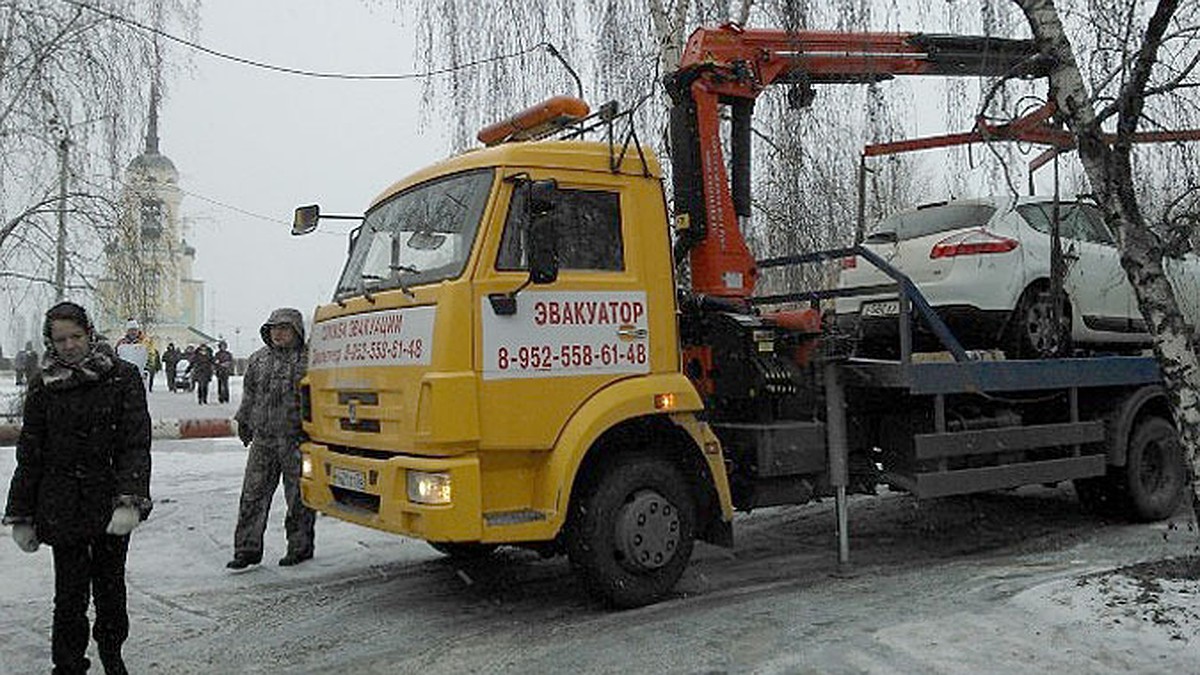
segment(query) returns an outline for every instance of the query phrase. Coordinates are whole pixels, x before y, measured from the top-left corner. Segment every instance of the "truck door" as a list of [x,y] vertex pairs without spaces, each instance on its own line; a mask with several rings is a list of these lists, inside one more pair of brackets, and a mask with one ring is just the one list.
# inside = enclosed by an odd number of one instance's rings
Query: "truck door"
[[[631,227],[632,200],[619,184],[604,185],[604,176],[585,175],[588,181],[571,182],[559,173],[553,215],[558,221],[559,276],[554,283],[528,286],[517,293],[515,310],[510,314],[489,296],[510,294],[528,279],[525,244],[528,221],[525,192],[518,181],[506,183],[500,197],[505,225],[486,248],[477,276],[475,304],[478,311],[477,368],[480,374],[480,448],[550,449],[569,416],[596,391],[617,379],[651,372],[650,302],[640,263],[630,252],[639,250],[635,240],[638,236],[666,236],[662,221],[655,227]],[[643,218],[662,214],[652,209]]]

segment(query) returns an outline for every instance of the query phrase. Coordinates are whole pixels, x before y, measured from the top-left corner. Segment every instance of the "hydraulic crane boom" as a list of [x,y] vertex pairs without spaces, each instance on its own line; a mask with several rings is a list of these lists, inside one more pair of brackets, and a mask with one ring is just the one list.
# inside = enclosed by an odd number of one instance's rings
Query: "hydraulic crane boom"
[[[755,99],[768,86],[779,83],[794,87],[791,100],[800,108],[812,102],[814,84],[875,82],[902,75],[1043,77],[1049,69],[1031,40],[911,33],[855,33],[746,29],[729,24],[718,28],[700,28],[690,36],[677,71],[668,77],[667,86],[672,97],[671,136],[675,206],[682,219],[678,255],[690,254],[693,293],[739,300],[752,295],[759,272],[741,231],[750,213],[750,122]],[[721,149],[719,106],[732,107],[732,190]]]

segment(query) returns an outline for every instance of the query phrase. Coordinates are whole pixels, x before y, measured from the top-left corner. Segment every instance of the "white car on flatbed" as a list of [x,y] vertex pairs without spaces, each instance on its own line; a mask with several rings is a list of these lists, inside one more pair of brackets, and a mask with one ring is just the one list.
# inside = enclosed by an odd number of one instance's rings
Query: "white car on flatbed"
[[[879,222],[866,236],[863,245],[909,277],[966,349],[1002,349],[1011,358],[1041,358],[1068,355],[1076,349],[1091,351],[1136,351],[1148,345],[1149,337],[1112,236],[1095,204],[1075,201],[1059,201],[1058,215],[1065,270],[1063,285],[1065,296],[1063,340],[1054,329],[1050,289],[1051,225],[1055,210],[1052,198],[1002,196],[934,203],[894,214]],[[893,355],[898,348],[898,299],[894,294],[839,298],[835,306],[841,330],[858,335],[865,355]],[[1200,258],[1191,252],[1163,260],[1187,324],[1193,328],[1200,313]],[[890,278],[860,257],[844,259],[839,285],[844,288],[889,283]],[[912,320],[915,348],[935,348],[933,337],[919,317]]]

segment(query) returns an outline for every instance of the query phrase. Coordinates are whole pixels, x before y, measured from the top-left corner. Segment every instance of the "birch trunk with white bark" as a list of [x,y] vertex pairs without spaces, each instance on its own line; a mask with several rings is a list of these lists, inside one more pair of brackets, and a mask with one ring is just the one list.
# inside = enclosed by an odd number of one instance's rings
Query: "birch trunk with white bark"
[[1153,342],[1189,467],[1193,511],[1200,522],[1200,464],[1200,365],[1172,287],[1163,270],[1163,247],[1147,225],[1134,190],[1131,156],[1131,137],[1142,114],[1148,77],[1160,41],[1177,4],[1176,0],[1161,0],[1148,26],[1138,65],[1121,93],[1117,143],[1110,147],[1105,141],[1100,121],[1074,55],[1074,51],[1052,0],[1014,0],[1024,13],[1041,48],[1056,59],[1056,66],[1050,76],[1051,94],[1065,123],[1076,136],[1081,161],[1109,227],[1116,231],[1122,264],[1134,289],[1140,310],[1153,336]]

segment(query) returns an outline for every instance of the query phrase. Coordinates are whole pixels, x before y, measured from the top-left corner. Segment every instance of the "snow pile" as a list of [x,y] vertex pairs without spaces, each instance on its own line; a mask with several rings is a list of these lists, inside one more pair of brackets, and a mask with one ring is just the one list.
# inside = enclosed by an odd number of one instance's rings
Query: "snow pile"
[[1111,571],[1101,572],[1037,587],[1017,596],[1014,601],[1039,614],[1057,627],[1107,631],[1112,639],[1139,642],[1152,653],[1186,650],[1200,656],[1200,578],[1174,578],[1190,564],[1193,569],[1200,564],[1195,557],[1151,562]]

